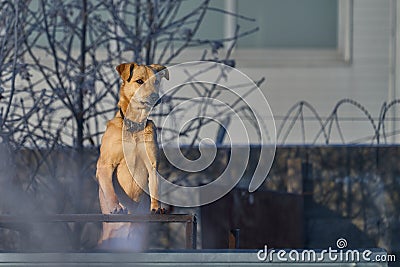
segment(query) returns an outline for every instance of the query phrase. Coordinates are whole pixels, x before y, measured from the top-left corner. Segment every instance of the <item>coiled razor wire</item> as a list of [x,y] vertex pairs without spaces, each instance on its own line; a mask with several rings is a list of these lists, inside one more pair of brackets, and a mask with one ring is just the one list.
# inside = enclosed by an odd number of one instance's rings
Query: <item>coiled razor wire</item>
[[[400,129],[394,129],[388,130],[385,124],[388,119],[394,121],[400,119],[396,117],[390,118],[387,117],[388,112],[400,104],[400,99],[394,100],[388,103],[384,102],[381,107],[379,116],[378,118],[374,118],[365,106],[352,99],[346,98],[337,102],[329,116],[324,119],[311,104],[306,101],[300,101],[293,105],[282,119],[277,131],[277,138],[278,144],[286,144],[291,133],[293,133],[295,128],[296,122],[300,124],[301,139],[303,144],[307,144],[307,132],[305,121],[317,121],[319,128],[312,140],[311,145],[317,144],[318,140],[322,137],[325,144],[332,144],[332,130],[335,126],[338,133],[341,144],[357,143],[388,144],[388,137],[400,134]],[[340,116],[339,111],[346,104],[355,108],[361,112],[363,116],[350,118],[353,121],[367,121],[371,126],[371,134],[363,136],[355,141],[348,142],[342,128],[341,122],[348,119]],[[309,111],[312,115],[311,117],[305,117],[304,115],[305,111]]]

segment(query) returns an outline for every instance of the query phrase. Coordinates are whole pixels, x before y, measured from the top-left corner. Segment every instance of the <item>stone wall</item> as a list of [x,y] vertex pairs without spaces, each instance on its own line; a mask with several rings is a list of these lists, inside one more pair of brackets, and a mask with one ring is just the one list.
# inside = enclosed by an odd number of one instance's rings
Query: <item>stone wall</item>
[[[400,167],[398,163],[400,156],[400,146],[285,146],[277,148],[276,155],[269,177],[256,193],[260,195],[260,199],[275,199],[261,195],[270,193],[279,194],[277,201],[286,194],[302,201],[303,209],[294,217],[290,217],[293,211],[290,200],[280,208],[275,207],[273,214],[267,207],[272,204],[260,203],[256,198],[256,210],[262,210],[266,215],[262,220],[270,218],[279,218],[298,221],[300,228],[298,243],[283,239],[279,241],[280,246],[295,244],[299,247],[325,248],[335,245],[337,238],[346,238],[350,247],[381,247],[394,252],[400,251],[400,211]],[[2,157],[9,163],[0,165],[0,208],[2,213],[24,214],[28,221],[31,213],[100,213],[97,196],[97,184],[95,180],[95,164],[99,150],[87,150],[81,155],[69,150],[39,151],[29,150],[13,151],[2,147]],[[75,225],[69,224],[55,227],[46,237],[33,236],[33,240],[43,239],[42,243],[54,248],[58,246],[85,249],[94,247],[99,233],[100,224]],[[251,151],[250,164],[236,190],[240,195],[242,200],[226,204],[236,217],[245,216],[248,221],[259,221],[249,211],[243,212],[240,201],[256,197],[246,191],[259,151],[258,147],[253,147]],[[35,226],[30,226],[23,229],[0,225],[0,249],[16,249],[30,246],[24,233],[28,232]],[[219,149],[217,162],[202,172],[186,176],[191,185],[208,181],[223,169],[223,165],[229,158],[229,149]],[[155,243],[157,248],[180,248],[184,239],[184,232],[181,228],[161,226],[156,231],[162,231],[161,239]],[[170,166],[162,156],[160,170],[172,177],[177,177],[182,174]],[[246,229],[248,236],[256,234],[264,225],[252,225]],[[201,221],[204,217],[204,213],[197,209],[200,218],[199,229],[204,232],[211,231],[210,227],[202,227]],[[228,227],[234,226],[233,214],[221,221],[229,221]],[[172,212],[189,212],[193,211],[174,207]],[[220,206],[225,200],[220,200],[215,203]],[[201,233],[199,233],[199,247],[201,247]],[[246,240],[246,246],[251,247],[251,243]],[[51,228],[45,228],[49,233]],[[243,241],[246,236],[242,233]],[[270,240],[265,240],[266,245]]]

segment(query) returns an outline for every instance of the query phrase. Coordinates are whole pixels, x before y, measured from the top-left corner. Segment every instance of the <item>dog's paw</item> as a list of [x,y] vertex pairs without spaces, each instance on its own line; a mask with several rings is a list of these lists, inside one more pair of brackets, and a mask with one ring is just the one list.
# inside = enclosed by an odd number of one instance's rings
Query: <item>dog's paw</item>
[[167,212],[168,211],[164,208],[160,208],[156,209],[152,209],[151,212],[153,214],[166,214]]
[[114,209],[112,209],[110,213],[113,214],[127,214],[128,212],[127,208],[125,207],[120,203],[119,203],[115,205]]

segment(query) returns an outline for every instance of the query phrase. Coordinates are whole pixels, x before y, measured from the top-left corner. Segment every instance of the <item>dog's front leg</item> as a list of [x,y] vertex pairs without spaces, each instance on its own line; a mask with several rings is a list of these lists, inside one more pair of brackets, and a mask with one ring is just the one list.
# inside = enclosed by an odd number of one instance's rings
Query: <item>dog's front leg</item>
[[97,166],[97,172],[96,176],[98,180],[99,184],[99,193],[101,209],[103,214],[114,213],[127,213],[127,209],[121,204],[119,202],[112,183],[113,167],[111,166]]
[[149,190],[151,201],[151,203],[150,208],[153,213],[164,213],[165,211],[161,208],[159,200],[159,186],[158,175],[155,167],[153,167],[149,170]]
[[159,190],[160,192],[159,183],[159,179],[157,171],[157,159],[158,161],[156,146],[154,143],[147,143],[144,154],[143,156],[148,175],[148,185],[150,197],[151,198],[150,209],[152,213],[165,213],[165,210],[161,208],[159,200]]

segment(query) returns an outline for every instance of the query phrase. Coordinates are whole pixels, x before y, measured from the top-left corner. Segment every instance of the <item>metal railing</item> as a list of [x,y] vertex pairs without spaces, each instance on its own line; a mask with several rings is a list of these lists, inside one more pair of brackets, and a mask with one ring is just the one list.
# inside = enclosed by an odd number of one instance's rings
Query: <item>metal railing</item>
[[18,215],[0,215],[0,226],[6,226],[12,224],[29,224],[33,223],[78,222],[120,222],[143,223],[184,223],[186,228],[185,233],[186,238],[185,245],[186,249],[196,249],[197,225],[196,215],[192,214],[165,214],[143,215],[121,214],[48,214],[44,215],[36,215],[27,217]]

